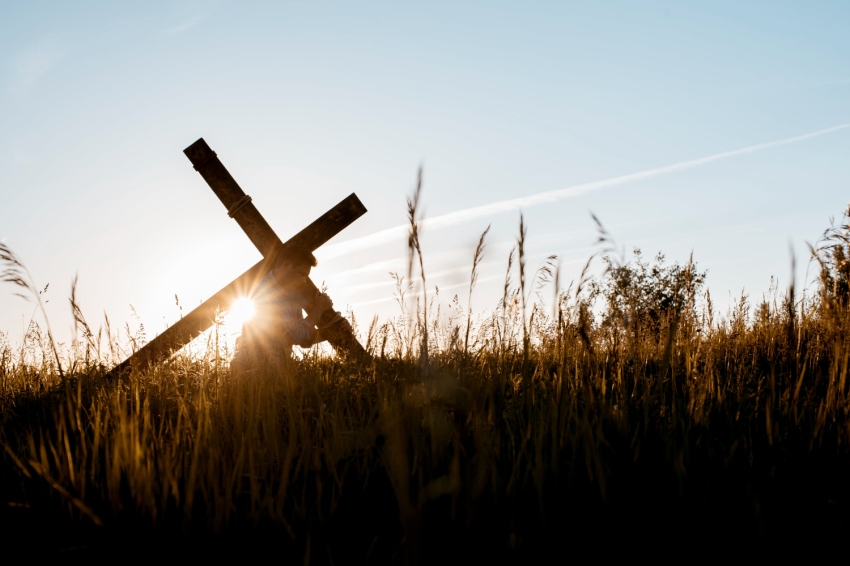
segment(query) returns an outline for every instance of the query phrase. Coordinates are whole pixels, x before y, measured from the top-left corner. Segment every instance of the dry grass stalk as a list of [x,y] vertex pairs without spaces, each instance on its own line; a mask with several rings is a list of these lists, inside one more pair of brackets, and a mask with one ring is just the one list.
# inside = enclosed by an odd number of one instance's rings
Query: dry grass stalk
[[[18,519],[33,510],[52,519],[38,533],[42,546],[60,538],[55,525],[73,529],[81,543],[108,546],[100,532],[140,549],[204,532],[220,544],[252,533],[289,558],[410,563],[464,542],[492,558],[525,557],[568,534],[575,542],[659,532],[696,543],[705,536],[722,545],[721,530],[734,522],[746,534],[768,529],[827,527],[834,515],[803,513],[811,484],[833,499],[846,493],[840,471],[850,469],[850,390],[850,307],[846,296],[848,243],[839,235],[812,250],[823,274],[811,296],[798,300],[777,290],[753,309],[745,296],[728,313],[716,314],[695,265],[616,261],[600,279],[591,277],[588,262],[572,292],[561,291],[556,259],[551,256],[530,282],[525,280],[525,221],[516,248],[511,249],[501,302],[470,342],[470,311],[422,312],[422,323],[405,328],[404,321],[372,322],[367,343],[381,354],[368,364],[316,356],[249,380],[230,375],[213,339],[203,357],[179,356],[121,383],[99,381],[97,363],[108,364],[119,347],[106,320],[107,348],[102,348],[81,314],[73,285],[70,305],[87,344],[62,387],[57,365],[38,365],[37,357],[19,355],[0,337],[2,498],[16,504],[0,510],[10,540],[29,540]],[[415,253],[425,283],[416,219],[421,178],[410,204],[412,273]],[[554,314],[543,309],[539,282],[556,282]],[[485,245],[485,229],[473,257],[470,298]],[[519,252],[520,289],[511,290],[511,273]],[[30,345],[59,353],[33,330]],[[399,301],[403,306],[407,283],[399,276]],[[758,505],[775,506],[768,516]]]

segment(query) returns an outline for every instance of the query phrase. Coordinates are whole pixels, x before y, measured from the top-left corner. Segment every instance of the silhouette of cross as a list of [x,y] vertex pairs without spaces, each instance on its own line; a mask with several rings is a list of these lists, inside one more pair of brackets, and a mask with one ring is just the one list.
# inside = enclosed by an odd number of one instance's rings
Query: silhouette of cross
[[[282,242],[254,205],[251,198],[239,186],[202,137],[183,151],[219,199],[263,256],[262,260],[151,341],[108,373],[113,377],[134,365],[148,364],[163,359],[182,347],[214,324],[216,312],[227,310],[235,299],[249,295],[258,283],[276,266],[287,260],[294,248],[304,248],[314,251],[365,213],[366,209],[354,192],[286,242]],[[339,353],[366,355],[365,350],[357,340],[348,322],[336,311],[329,309],[321,314],[318,325],[322,335]],[[320,293],[309,278],[306,283],[308,293]]]

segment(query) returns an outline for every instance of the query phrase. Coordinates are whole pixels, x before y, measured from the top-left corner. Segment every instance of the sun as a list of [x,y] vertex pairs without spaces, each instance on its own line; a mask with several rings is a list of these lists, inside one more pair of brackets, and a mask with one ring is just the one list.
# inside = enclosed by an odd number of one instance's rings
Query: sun
[[255,313],[255,306],[252,300],[247,297],[240,297],[234,301],[226,317],[226,325],[235,329],[240,329],[243,324],[251,319]]

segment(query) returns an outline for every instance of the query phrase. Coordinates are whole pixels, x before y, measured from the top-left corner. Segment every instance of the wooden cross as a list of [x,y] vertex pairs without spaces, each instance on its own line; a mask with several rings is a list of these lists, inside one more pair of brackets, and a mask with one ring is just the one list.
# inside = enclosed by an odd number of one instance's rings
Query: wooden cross
[[[286,242],[282,242],[256,208],[251,199],[239,186],[202,137],[183,151],[219,199],[263,256],[262,260],[151,341],[108,373],[108,377],[116,376],[134,365],[149,364],[163,359],[182,347],[214,324],[216,313],[220,310],[227,310],[235,299],[248,295],[269,272],[289,257],[293,248],[304,248],[314,251],[365,213],[366,209],[354,193],[353,193]],[[348,322],[336,311],[329,309],[319,317],[320,334],[339,352],[357,356],[368,355],[354,335]],[[306,283],[308,293],[320,293],[309,278]]]

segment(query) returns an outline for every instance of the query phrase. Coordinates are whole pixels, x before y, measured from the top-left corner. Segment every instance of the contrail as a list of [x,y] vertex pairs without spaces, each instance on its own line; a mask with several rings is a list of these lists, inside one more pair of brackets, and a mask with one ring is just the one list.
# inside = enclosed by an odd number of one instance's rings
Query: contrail
[[[423,226],[430,229],[443,228],[460,224],[476,219],[545,203],[553,202],[606,188],[617,186],[689,169],[733,157],[806,140],[849,128],[850,123],[845,123],[836,126],[797,136],[750,146],[648,170],[603,180],[491,203],[445,214],[423,220]],[[407,235],[408,226],[405,224],[377,232],[370,235],[323,247],[318,252],[322,259],[329,259],[364,249],[400,240]]]
[[[382,298],[354,303],[350,305],[353,308],[397,300],[395,296]],[[468,287],[469,281],[441,287],[440,288],[441,291],[462,287]],[[478,283],[481,283],[503,278],[502,274],[478,279]],[[410,297],[419,297],[423,295],[421,290],[411,294]]]

